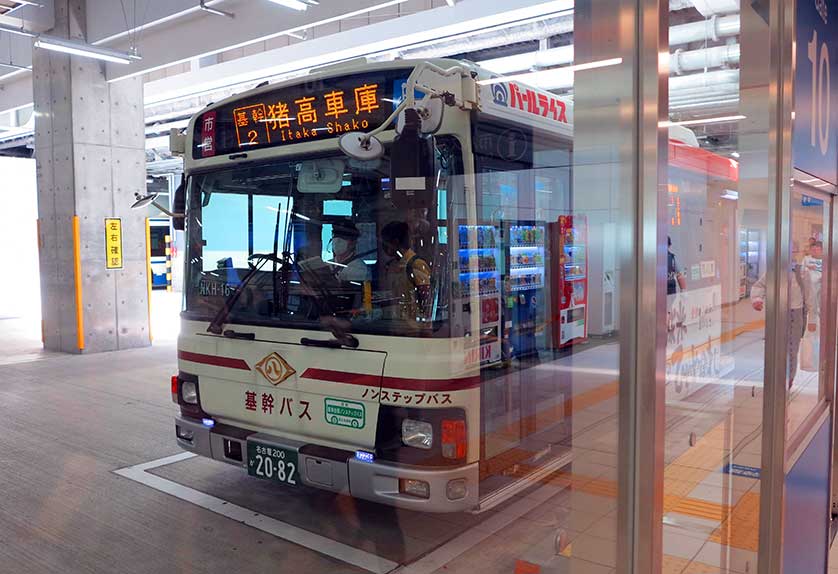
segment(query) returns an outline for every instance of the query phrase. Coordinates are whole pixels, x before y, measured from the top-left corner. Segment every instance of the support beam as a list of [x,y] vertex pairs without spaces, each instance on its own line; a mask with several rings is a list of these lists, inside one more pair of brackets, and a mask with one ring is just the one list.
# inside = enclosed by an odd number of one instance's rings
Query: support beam
[[[149,330],[145,224],[143,214],[129,208],[135,193],[145,191],[144,111],[140,78],[109,85],[99,61],[38,49],[34,61],[35,139],[38,180],[39,246],[44,345],[47,349],[72,353],[108,351],[150,345]],[[76,40],[84,37],[85,0],[56,0],[56,27],[51,34]],[[119,218],[121,230],[118,234],[107,222],[107,218]],[[114,252],[105,241],[113,235],[119,248]]]

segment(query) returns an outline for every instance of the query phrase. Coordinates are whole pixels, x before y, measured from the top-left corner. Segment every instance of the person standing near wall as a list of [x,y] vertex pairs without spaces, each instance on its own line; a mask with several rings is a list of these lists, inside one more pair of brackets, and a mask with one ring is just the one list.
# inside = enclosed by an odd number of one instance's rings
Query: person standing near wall
[[[807,326],[807,295],[809,290],[805,286],[803,265],[793,264],[791,272],[791,278],[789,294],[789,326],[788,349],[788,386],[791,387],[798,370],[798,358],[801,342]],[[753,308],[758,311],[764,310],[766,291],[766,277],[764,273],[753,285],[751,291],[751,303]]]

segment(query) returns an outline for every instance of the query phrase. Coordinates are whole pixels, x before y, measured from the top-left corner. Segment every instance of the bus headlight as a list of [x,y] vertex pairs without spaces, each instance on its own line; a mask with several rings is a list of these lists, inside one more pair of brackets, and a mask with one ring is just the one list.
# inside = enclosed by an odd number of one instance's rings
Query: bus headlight
[[402,442],[408,446],[426,450],[431,450],[433,443],[433,426],[429,422],[411,419],[404,419],[402,422]]
[[198,405],[198,397],[197,384],[192,381],[183,381],[181,385],[181,395],[183,402],[194,405]]

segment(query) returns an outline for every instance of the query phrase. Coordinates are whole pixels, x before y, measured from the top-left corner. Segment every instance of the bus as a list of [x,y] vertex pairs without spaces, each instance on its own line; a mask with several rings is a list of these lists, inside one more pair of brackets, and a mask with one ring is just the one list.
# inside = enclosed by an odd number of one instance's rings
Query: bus
[[[185,450],[244,468],[248,474],[293,488],[311,487],[407,509],[430,512],[480,512],[494,507],[571,463],[572,416],[577,409],[614,398],[618,368],[617,263],[602,255],[604,236],[614,236],[616,221],[582,205],[574,192],[572,100],[490,73],[469,62],[448,60],[371,63],[362,60],[311,71],[307,77],[262,86],[207,107],[192,118],[185,134],[172,133],[172,149],[184,153],[184,181],[175,195],[176,227],[186,229],[185,303],[178,346],[178,373],[171,378],[171,394],[180,411],[175,420],[176,442]],[[585,417],[585,426],[617,416],[602,409]]]
[[148,224],[149,256],[152,289],[165,289],[170,286],[171,282],[169,275],[171,271],[169,265],[171,261],[171,253],[166,253],[170,248],[171,241],[167,241],[173,234],[170,228],[170,220],[167,218],[148,218]]

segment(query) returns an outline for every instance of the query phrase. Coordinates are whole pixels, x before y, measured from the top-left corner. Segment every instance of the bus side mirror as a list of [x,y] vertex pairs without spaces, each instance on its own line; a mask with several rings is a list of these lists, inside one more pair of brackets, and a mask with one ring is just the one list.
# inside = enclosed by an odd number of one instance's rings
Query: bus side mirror
[[175,230],[182,231],[185,229],[185,219],[186,203],[185,192],[187,179],[184,177],[175,191],[173,201],[173,208],[175,216],[172,219],[172,225]]
[[434,155],[432,138],[423,135],[421,130],[422,120],[416,109],[406,109],[404,113],[404,122],[400,133],[393,141],[390,157],[390,168],[393,202],[397,208],[426,207],[429,203],[429,195],[434,173]]
[[391,178],[394,182],[397,178],[425,178],[433,176],[433,154],[431,138],[423,136],[420,130],[421,120],[417,110],[407,109],[404,114],[405,120],[400,134],[394,139],[391,150]]

